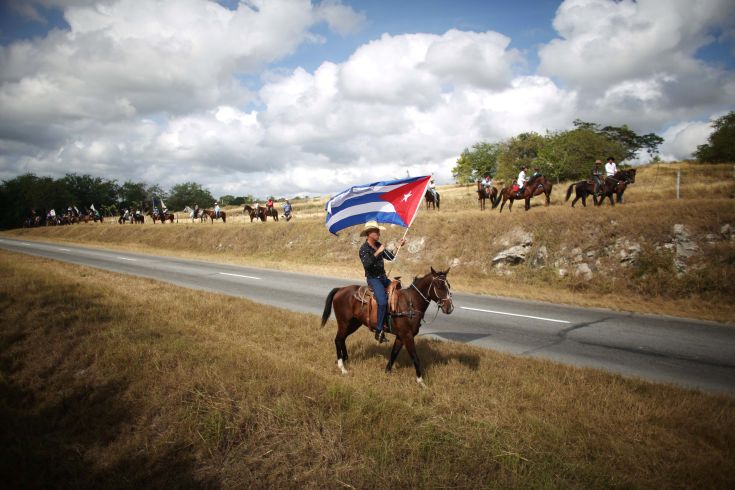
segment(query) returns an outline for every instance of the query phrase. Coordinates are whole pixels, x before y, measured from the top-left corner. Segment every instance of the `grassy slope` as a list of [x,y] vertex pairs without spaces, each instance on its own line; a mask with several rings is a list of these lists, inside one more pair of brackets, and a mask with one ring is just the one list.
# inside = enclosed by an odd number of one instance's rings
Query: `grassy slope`
[[318,317],[265,308],[243,300],[192,291],[151,281],[4,252],[0,254],[0,414],[0,476],[9,487],[47,486],[88,487],[331,487],[489,487],[508,488],[555,487],[732,488],[735,484],[735,403],[730,399],[631,380],[593,370],[565,367],[541,360],[523,359],[458,344],[419,340],[418,348],[427,372],[428,390],[417,388],[409,358],[403,352],[391,377],[382,374],[388,351],[359,331],[350,342],[350,375],[340,376],[333,362],[333,322],[318,330]]
[[[502,295],[624,310],[702,318],[735,323],[735,311],[730,307],[735,293],[735,241],[704,242],[704,235],[718,235],[723,224],[735,225],[733,166],[676,164],[640,168],[637,182],[627,191],[625,206],[572,209],[563,199],[568,184],[555,186],[551,207],[543,208],[540,201],[527,214],[518,205],[515,212],[479,211],[473,190],[459,185],[442,188],[443,206],[440,212],[422,210],[409,233],[409,243],[392,273],[407,276],[425,272],[429,265],[443,269],[454,263],[450,278],[455,289],[485,294]],[[17,230],[8,233],[30,239],[64,240],[157,253],[176,254],[273,267],[331,274],[360,280],[360,268],[355,256],[360,239],[356,230],[347,230],[338,237],[330,236],[323,227],[323,199],[295,202],[296,219],[291,222],[252,224],[232,208],[228,224],[193,224],[183,219],[176,225],[123,226],[112,224]],[[523,265],[512,268],[508,277],[491,267],[491,258],[514,241],[519,232],[533,234],[532,255],[543,245],[549,254],[544,267]],[[677,276],[670,253],[660,247],[672,239],[674,224],[683,224],[699,241],[700,251],[692,260],[687,274]],[[602,271],[587,282],[571,275],[562,279],[557,270],[575,248],[594,257],[588,261]],[[641,259],[632,267],[621,267],[616,250],[609,247],[617,241],[631,241],[641,245]],[[674,201],[676,170],[682,173],[682,199]],[[386,231],[385,238],[390,241],[400,236],[402,228]]]

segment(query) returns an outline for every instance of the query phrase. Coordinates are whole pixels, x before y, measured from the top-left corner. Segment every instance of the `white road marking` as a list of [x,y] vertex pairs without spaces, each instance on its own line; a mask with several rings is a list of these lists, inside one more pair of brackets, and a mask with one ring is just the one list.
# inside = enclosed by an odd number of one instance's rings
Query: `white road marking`
[[120,260],[133,261],[137,261],[137,259],[130,258],[124,257],[117,256],[119,257],[115,257]]
[[230,276],[245,278],[257,280],[261,280],[262,279],[258,277],[245,275],[230,273],[219,272],[218,274]]
[[62,251],[68,252],[71,250],[64,248],[57,248],[57,250]]
[[569,321],[534,316],[517,314],[513,313],[505,312],[475,308],[466,307],[460,306],[461,309],[495,314],[527,318],[558,323],[563,323],[567,324],[572,323]]

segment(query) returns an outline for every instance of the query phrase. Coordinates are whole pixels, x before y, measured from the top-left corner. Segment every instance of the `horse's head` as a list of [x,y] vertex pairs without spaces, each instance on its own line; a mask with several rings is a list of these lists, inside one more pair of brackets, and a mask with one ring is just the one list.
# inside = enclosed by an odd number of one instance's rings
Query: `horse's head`
[[452,295],[447,277],[449,270],[443,271],[435,271],[432,266],[431,271],[431,282],[428,293],[429,298],[437,303],[444,314],[451,314],[454,308],[453,304]]

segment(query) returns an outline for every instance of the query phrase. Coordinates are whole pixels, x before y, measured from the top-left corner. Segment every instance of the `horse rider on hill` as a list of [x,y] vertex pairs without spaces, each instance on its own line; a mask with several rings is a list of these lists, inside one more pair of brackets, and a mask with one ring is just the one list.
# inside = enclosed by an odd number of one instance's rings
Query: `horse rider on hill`
[[610,156],[611,157],[608,157],[606,165],[605,163],[605,168],[606,176],[609,177],[614,177],[614,176],[617,172],[617,165],[616,165],[614,157]]
[[272,197],[267,199],[266,206],[267,214],[271,215],[273,210],[274,204]]
[[438,193],[436,190],[436,186],[434,177],[430,179],[429,189],[433,196],[435,202],[439,201],[438,200]]
[[489,189],[493,186],[493,181],[489,173],[485,173],[482,180],[480,181],[481,187],[487,192],[485,193],[489,193]]
[[220,213],[221,209],[217,201],[216,203],[215,201],[214,206],[215,218],[219,219],[218,218],[220,217]]
[[[384,260],[393,261],[396,253],[386,250],[384,245],[379,242],[380,232],[386,228],[378,225],[377,221],[372,220],[367,222],[360,236],[365,236],[366,240],[359,249],[359,256],[363,266],[368,285],[372,288],[377,304],[377,321],[375,331],[375,340],[381,343],[386,342],[384,330],[387,319],[388,300],[386,290],[391,281],[387,278],[384,267]],[[406,243],[403,237],[399,243],[399,247]]]
[[528,167],[525,165],[523,165],[517,179],[516,184],[518,188],[517,194],[519,198],[522,196],[525,189],[527,178],[526,172]]
[[194,215],[194,219],[198,218],[200,210],[198,204],[196,203],[195,202],[193,211]]
[[597,159],[595,163],[591,172],[591,176],[594,183],[594,194],[599,197],[600,191],[602,184],[602,171],[600,168],[601,160]]
[[283,204],[284,215],[287,221],[291,220],[292,207],[289,201],[290,200],[286,200],[284,206]]

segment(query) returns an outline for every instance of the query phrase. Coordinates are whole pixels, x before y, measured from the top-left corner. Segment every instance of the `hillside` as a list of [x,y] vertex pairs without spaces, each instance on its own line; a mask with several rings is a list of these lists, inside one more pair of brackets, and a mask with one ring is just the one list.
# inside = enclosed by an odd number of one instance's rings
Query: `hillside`
[[[623,310],[702,318],[735,323],[731,306],[735,293],[735,186],[732,165],[696,165],[684,163],[639,167],[637,181],[626,192],[624,205],[582,208],[579,202],[574,210],[564,198],[569,182],[554,186],[551,206],[545,208],[541,197],[534,198],[532,210],[524,212],[519,202],[512,212],[479,209],[473,186],[441,186],[442,206],[440,211],[422,209],[407,236],[408,241],[391,273],[407,277],[435,268],[452,268],[450,276],[454,289],[485,294],[511,296]],[[323,224],[325,198],[294,201],[295,219],[290,222],[251,223],[239,208],[228,209],[228,223],[191,223],[182,213],[177,224],[120,225],[113,223],[13,230],[5,234],[30,239],[68,241],[157,253],[172,254],[335,275],[360,281],[361,269],[355,255],[360,242],[359,229],[347,230],[336,237],[327,233]],[[384,237],[390,244],[402,235],[403,228],[386,230]],[[680,199],[676,200],[676,171],[681,173]]]

